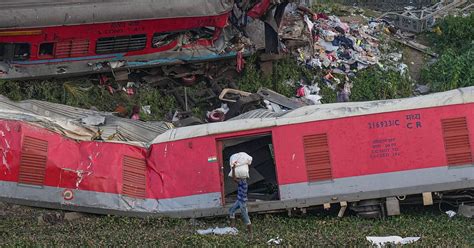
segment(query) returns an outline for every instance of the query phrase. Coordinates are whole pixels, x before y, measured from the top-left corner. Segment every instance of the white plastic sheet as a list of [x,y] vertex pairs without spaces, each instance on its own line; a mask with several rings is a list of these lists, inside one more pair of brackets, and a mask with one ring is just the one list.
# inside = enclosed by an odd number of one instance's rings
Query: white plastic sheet
[[403,238],[399,236],[389,236],[381,237],[371,236],[367,236],[366,239],[372,243],[374,245],[378,247],[383,247],[387,244],[394,244],[398,245],[400,244],[402,245],[412,243],[417,241],[421,238],[419,237],[407,237]]
[[209,228],[204,230],[197,230],[197,233],[201,235],[214,234],[219,235],[223,235],[227,234],[232,235],[236,235],[238,234],[238,230],[236,228],[232,227],[225,227],[223,228],[217,227],[213,228]]

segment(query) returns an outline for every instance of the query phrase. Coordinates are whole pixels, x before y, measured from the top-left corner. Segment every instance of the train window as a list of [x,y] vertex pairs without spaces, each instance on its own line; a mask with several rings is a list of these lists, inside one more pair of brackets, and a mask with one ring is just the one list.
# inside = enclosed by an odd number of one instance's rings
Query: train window
[[53,57],[54,53],[54,49],[55,45],[54,43],[42,43],[44,44],[40,44],[39,49],[39,56],[42,57]]
[[146,46],[147,40],[146,34],[141,34],[143,35],[139,35],[123,36],[113,37],[101,38],[97,40],[96,49],[96,54],[104,54],[124,52],[133,51],[143,50]]
[[3,60],[25,60],[29,59],[30,55],[30,44],[26,43],[0,43],[0,59]]
[[0,43],[0,60],[3,60],[5,56],[5,52],[6,44],[4,43]]
[[179,32],[171,32],[173,33],[167,32],[169,33],[155,33],[153,36],[152,42],[152,46],[153,48],[157,48],[169,45],[170,44],[178,38],[180,34]]
[[17,43],[19,44],[14,44],[14,50],[13,59],[16,60],[25,60],[29,59],[30,55],[30,44],[26,43]]

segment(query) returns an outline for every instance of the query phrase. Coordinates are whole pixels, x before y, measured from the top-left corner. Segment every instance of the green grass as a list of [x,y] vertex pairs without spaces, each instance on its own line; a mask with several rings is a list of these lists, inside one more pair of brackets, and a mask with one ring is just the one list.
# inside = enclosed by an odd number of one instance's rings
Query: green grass
[[55,224],[37,224],[37,217],[45,210],[22,207],[16,209],[14,214],[0,216],[0,247],[51,246],[71,246],[75,247],[84,246],[126,246],[130,247],[141,246],[190,247],[231,246],[235,247],[256,246],[266,246],[267,240],[278,236],[283,239],[283,246],[302,247],[300,246],[335,247],[348,246],[367,247],[371,245],[365,240],[366,236],[377,236],[396,235],[404,237],[411,236],[418,236],[422,238],[413,246],[464,247],[474,247],[474,228],[472,220],[457,216],[451,219],[434,207],[407,210],[402,216],[390,217],[385,220],[368,220],[353,216],[338,218],[332,213],[312,213],[302,217],[288,217],[282,214],[251,215],[254,226],[254,239],[249,242],[242,222],[238,222],[239,235],[235,236],[227,235],[222,236],[212,235],[203,236],[196,234],[196,229],[204,229],[217,226],[223,227],[228,226],[226,218],[200,219],[193,225],[190,220],[161,218],[147,219],[90,215],[84,218],[70,222],[65,221]]

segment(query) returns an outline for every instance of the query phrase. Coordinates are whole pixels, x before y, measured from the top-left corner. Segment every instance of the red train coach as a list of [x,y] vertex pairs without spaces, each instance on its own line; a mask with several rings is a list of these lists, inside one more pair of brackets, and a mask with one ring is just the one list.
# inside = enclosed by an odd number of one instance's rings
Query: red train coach
[[109,1],[83,0],[76,1],[64,0],[59,1],[47,0],[37,1],[21,0],[7,1],[0,2],[0,79],[30,78],[68,74],[80,74],[109,71],[115,68],[135,68],[193,61],[202,61],[235,56],[235,52],[222,51],[225,42],[221,33],[227,22],[234,2],[227,0],[168,0],[154,1],[136,0],[132,1],[118,0]]
[[24,204],[99,213],[113,213],[135,215],[160,215],[188,217],[223,215],[235,196],[235,185],[228,180],[228,159],[232,153],[244,151],[254,157],[249,182],[249,212],[257,212],[308,207],[334,203],[345,205],[372,199],[402,199],[406,196],[424,194],[427,205],[434,196],[430,193],[474,188],[474,170],[472,138],[474,134],[474,87],[430,95],[397,100],[319,105],[303,107],[277,117],[259,117],[258,112],[225,122],[172,129],[158,136],[150,146],[142,147],[130,144],[90,141],[75,141],[29,123],[6,119],[0,120],[0,200]]

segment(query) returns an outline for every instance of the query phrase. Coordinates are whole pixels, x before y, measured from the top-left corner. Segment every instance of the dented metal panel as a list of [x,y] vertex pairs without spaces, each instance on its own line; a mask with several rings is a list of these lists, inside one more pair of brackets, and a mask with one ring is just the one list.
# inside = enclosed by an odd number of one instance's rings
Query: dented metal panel
[[[172,128],[172,124],[164,122],[141,122],[115,116],[112,113],[78,108],[65,105],[36,100],[26,100],[18,102],[14,102],[0,95],[0,119],[8,117],[14,119],[33,122],[49,129],[58,131],[71,138],[83,140],[90,140],[97,137],[100,130],[101,136],[104,140],[117,141],[133,141],[146,143],[150,142],[158,135]],[[105,123],[99,127],[82,124],[82,120],[91,116],[105,117]]]
[[9,0],[0,2],[0,28],[15,28],[17,27],[26,28],[65,25],[74,25],[90,23],[99,23],[151,19],[211,16],[222,14],[231,10],[233,4],[233,0],[135,0],[131,1],[127,0],[62,0],[58,1],[52,0],[42,0],[38,1],[28,0]]

